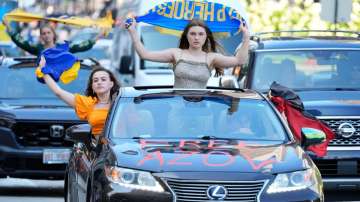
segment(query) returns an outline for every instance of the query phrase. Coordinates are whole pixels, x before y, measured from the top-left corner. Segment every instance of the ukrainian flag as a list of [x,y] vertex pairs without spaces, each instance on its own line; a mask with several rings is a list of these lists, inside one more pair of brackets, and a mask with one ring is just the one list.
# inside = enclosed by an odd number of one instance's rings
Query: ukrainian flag
[[241,15],[235,9],[219,3],[206,1],[192,0],[174,0],[176,1],[171,1],[160,4],[151,9],[144,15],[135,17],[136,22],[142,22],[158,26],[167,31],[167,33],[172,32],[176,33],[183,30],[189,22],[190,20],[194,19],[203,20],[213,33],[227,34],[229,36],[237,35],[240,31],[241,24],[245,22],[244,21]]
[[39,82],[44,83],[43,78],[44,74],[48,74],[57,82],[60,80],[62,83],[67,84],[76,79],[80,68],[80,63],[77,59],[73,54],[69,52],[69,45],[67,42],[63,44],[57,44],[56,47],[47,49],[42,52],[40,56],[43,56],[45,58],[46,62],[45,66],[41,69],[37,68],[35,73],[37,78]]

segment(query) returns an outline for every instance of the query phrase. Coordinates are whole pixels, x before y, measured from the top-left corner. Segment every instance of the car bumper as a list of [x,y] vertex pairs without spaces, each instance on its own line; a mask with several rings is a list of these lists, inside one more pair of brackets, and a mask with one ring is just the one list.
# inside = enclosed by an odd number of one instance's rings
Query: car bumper
[[115,201],[130,202],[151,202],[155,201],[160,202],[169,202],[173,201],[173,198],[172,193],[167,191],[163,192],[156,192],[137,190],[120,186],[120,185],[114,183],[110,183],[109,186],[110,187],[106,190],[110,190],[105,193],[106,199],[103,201],[111,202]]
[[63,179],[65,171],[66,164],[43,164],[43,148],[23,147],[18,144],[15,139],[12,133],[3,133],[3,130],[0,134],[1,138],[0,145],[0,177],[6,177],[6,176],[22,178],[41,179]]
[[[177,201],[178,196],[169,186],[163,184],[164,192],[155,192],[139,190],[126,187],[120,185],[112,182],[108,182],[108,184],[104,187],[103,191],[103,195],[106,198],[101,201],[113,202],[111,201],[134,202],[150,202],[154,201],[163,202],[170,202]],[[246,200],[263,201],[286,201],[292,198],[292,201],[303,202],[320,202],[324,201],[324,196],[322,190],[322,185],[317,184],[304,190],[292,191],[284,193],[273,193],[269,194],[266,191],[269,186],[267,182],[264,187],[257,198],[249,199]],[[189,193],[189,196],[198,197],[195,201],[210,201],[210,199],[203,199],[199,196]],[[188,197],[189,201],[193,199]],[[229,199],[224,200],[234,201]],[[182,199],[178,199],[178,200],[183,201]],[[248,197],[247,195],[242,197]]]
[[[175,197],[171,192],[167,191],[160,193],[156,192],[142,191],[129,189],[122,187],[118,185],[111,185],[112,189],[106,193],[106,199],[102,201],[111,202],[115,201],[130,202],[151,202],[155,201],[160,202],[171,202],[175,201]],[[266,194],[262,194],[259,201],[285,201],[291,198],[293,201],[302,202],[323,202],[323,195],[315,192],[311,190],[305,190],[303,191],[299,191],[291,193],[271,194],[272,195]],[[198,200],[201,201],[203,200]]]

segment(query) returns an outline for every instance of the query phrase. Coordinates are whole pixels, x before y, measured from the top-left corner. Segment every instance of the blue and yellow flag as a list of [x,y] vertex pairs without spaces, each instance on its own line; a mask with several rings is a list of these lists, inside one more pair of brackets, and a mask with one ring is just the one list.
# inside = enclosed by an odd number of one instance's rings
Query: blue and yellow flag
[[47,49],[40,54],[45,58],[46,62],[45,66],[41,69],[37,68],[35,73],[37,78],[39,82],[44,83],[43,76],[45,74],[49,74],[56,82],[60,81],[65,84],[69,83],[77,78],[78,72],[80,68],[80,63],[77,59],[73,54],[69,52],[69,46],[68,42],[63,44],[57,44],[56,47]]
[[164,28],[172,30],[175,32],[183,30],[189,22],[190,20],[195,19],[203,20],[207,25],[213,33],[225,33],[232,36],[238,34],[240,31],[240,26],[243,21],[242,17],[235,8],[228,7],[222,4],[218,3],[205,1],[187,0],[174,0],[176,1],[166,2],[156,6],[150,10],[144,15],[135,17],[137,22],[143,22]]

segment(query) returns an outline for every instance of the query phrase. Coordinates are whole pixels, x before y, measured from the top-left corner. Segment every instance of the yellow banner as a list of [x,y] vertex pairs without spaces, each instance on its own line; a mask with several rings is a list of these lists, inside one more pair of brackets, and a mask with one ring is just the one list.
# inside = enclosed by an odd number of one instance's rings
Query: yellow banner
[[0,41],[9,41],[11,40],[7,33],[6,34],[6,29],[5,24],[4,26],[1,22],[0,24]]
[[103,18],[97,19],[93,19],[86,17],[80,17],[58,18],[51,18],[26,12],[20,9],[16,9],[8,13],[4,16],[4,20],[8,23],[13,22],[11,21],[24,22],[40,21],[42,20],[60,23],[74,26],[85,27],[94,27],[109,30],[111,29],[114,22],[112,18],[111,12],[108,12],[106,16]]

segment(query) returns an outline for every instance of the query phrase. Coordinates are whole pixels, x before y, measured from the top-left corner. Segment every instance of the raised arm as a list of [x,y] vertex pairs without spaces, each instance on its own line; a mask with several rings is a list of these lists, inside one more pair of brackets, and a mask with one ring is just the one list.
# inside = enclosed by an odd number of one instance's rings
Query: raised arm
[[248,58],[249,45],[250,41],[249,37],[249,33],[246,27],[243,26],[242,29],[243,36],[243,40],[242,42],[236,50],[236,52],[235,56],[227,56],[220,54],[217,53],[213,54],[212,65],[217,67],[224,68],[232,67],[241,65],[246,63],[246,62]]
[[21,30],[15,30],[11,29],[7,22],[3,21],[4,24],[6,25],[7,31],[12,41],[19,47],[24,50],[33,55],[39,55],[41,51],[41,47],[39,47],[39,44],[32,44],[30,43],[21,36]]
[[[62,89],[53,79],[50,75],[46,74],[43,77],[46,84],[55,95],[64,101],[64,102],[73,107],[75,107],[75,98],[74,94],[71,93]],[[39,67],[41,68],[45,66],[45,62],[46,62],[44,57],[42,57],[40,61]]]
[[135,22],[128,28],[128,30],[134,45],[136,51],[142,59],[156,62],[171,63],[175,63],[175,56],[177,51],[180,51],[176,48],[166,49],[165,50],[157,51],[150,51],[145,48],[140,39],[135,28],[136,27]]

